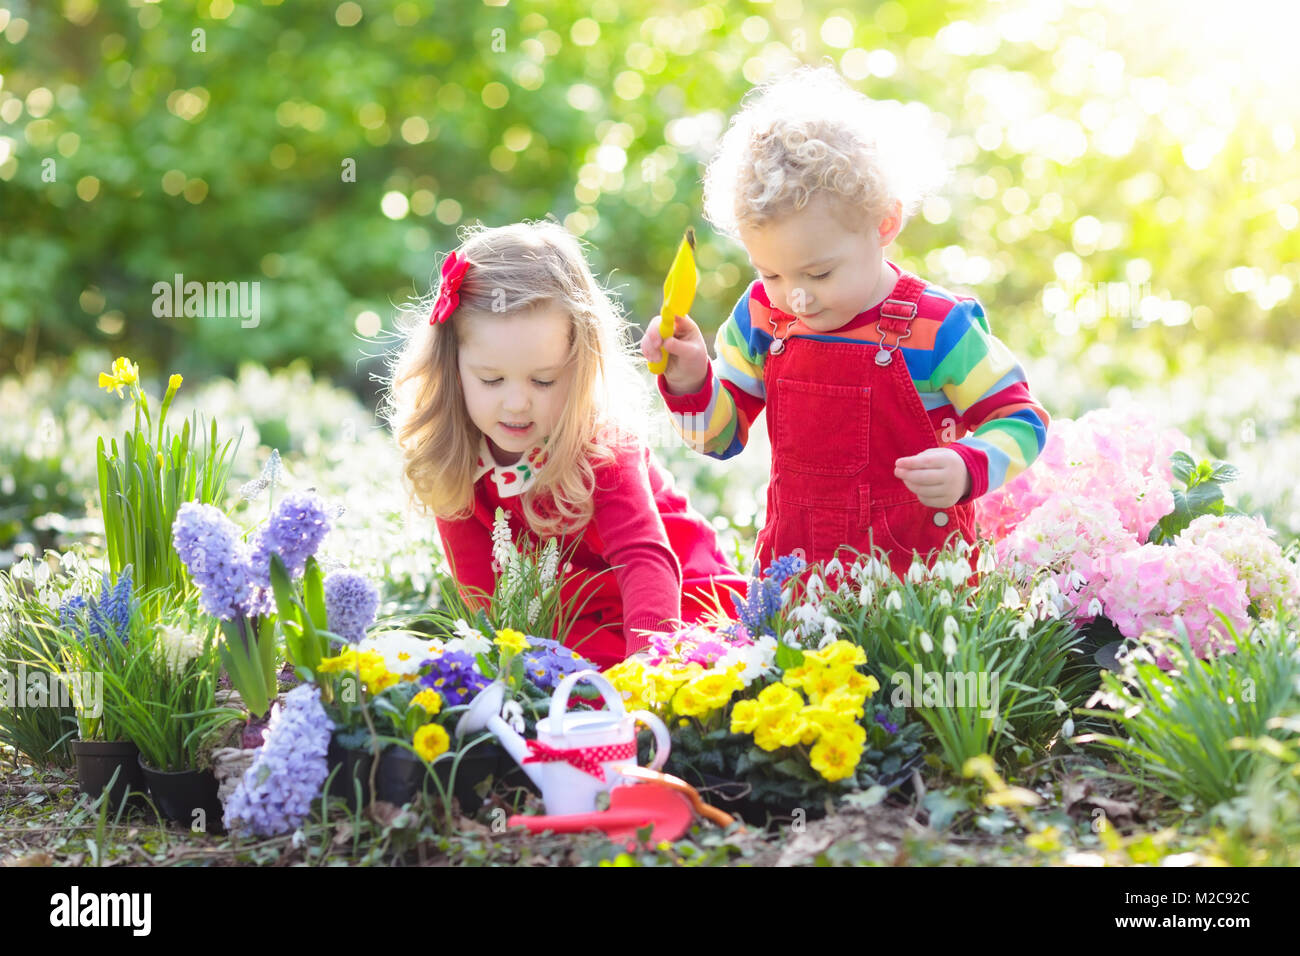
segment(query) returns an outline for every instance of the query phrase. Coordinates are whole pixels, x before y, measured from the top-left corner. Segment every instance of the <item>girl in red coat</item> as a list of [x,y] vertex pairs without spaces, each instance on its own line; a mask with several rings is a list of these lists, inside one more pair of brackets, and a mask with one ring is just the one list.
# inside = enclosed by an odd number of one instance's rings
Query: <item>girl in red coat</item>
[[424,302],[394,368],[388,399],[390,420],[405,459],[404,473],[416,498],[435,514],[444,548],[461,594],[472,604],[495,588],[492,531],[497,508],[505,509],[514,540],[557,538],[571,565],[561,584],[562,598],[590,599],[568,633],[553,635],[600,667],[615,663],[647,645],[646,631],[668,631],[702,617],[706,598],[729,587],[743,593],[745,584],[721,554],[713,529],[690,505],[628,423],[645,422],[643,381],[624,340],[622,314],[594,279],[576,239],[557,224],[541,222],[471,230],[443,264],[437,296]]

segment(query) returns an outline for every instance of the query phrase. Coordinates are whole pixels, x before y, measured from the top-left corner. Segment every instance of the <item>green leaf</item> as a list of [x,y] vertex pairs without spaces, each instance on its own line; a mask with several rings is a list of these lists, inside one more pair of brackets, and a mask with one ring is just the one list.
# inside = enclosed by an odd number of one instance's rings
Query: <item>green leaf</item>
[[954,787],[947,790],[935,790],[928,792],[923,800],[922,805],[929,813],[931,829],[944,830],[956,815],[971,808],[969,802]]
[[1186,506],[1192,518],[1210,512],[1214,505],[1221,502],[1223,498],[1223,489],[1216,482],[1206,482],[1192,487],[1188,492],[1186,498]]
[[804,653],[798,648],[787,645],[782,641],[778,641],[775,656],[775,664],[783,671],[803,665]]
[[1185,485],[1189,482],[1196,469],[1196,464],[1189,454],[1182,451],[1175,451],[1171,456],[1171,468],[1174,479]]

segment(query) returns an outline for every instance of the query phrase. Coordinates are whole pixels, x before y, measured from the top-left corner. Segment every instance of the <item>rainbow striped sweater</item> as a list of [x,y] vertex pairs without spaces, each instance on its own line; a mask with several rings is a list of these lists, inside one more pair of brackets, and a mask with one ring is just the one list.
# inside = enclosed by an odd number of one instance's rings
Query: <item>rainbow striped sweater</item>
[[[928,282],[909,336],[898,349],[935,431],[936,442],[961,454],[971,475],[971,490],[964,502],[996,489],[1025,470],[1043,450],[1050,421],[1048,413],[1030,394],[1025,374],[1010,350],[992,334],[980,304],[971,297],[957,296]],[[710,457],[724,460],[742,451],[750,429],[766,402],[763,368],[772,339],[772,309],[760,280],[750,285],[716,335],[713,373],[698,393],[677,396],[668,393],[661,375],[658,385],[679,432],[690,447]],[[855,342],[875,346],[880,340],[874,328],[881,315],[877,305],[832,333],[814,333],[795,321],[791,335],[829,342]]]

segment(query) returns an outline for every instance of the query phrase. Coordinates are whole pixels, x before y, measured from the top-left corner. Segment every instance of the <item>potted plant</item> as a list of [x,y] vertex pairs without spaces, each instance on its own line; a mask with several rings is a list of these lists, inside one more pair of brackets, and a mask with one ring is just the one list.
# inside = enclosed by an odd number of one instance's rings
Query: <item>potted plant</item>
[[190,604],[160,619],[141,640],[141,647],[126,669],[105,675],[107,706],[116,723],[139,748],[138,761],[160,811],[166,818],[198,830],[220,829],[221,806],[217,796],[217,781],[206,759],[218,732],[244,716],[240,710],[217,706],[216,693],[220,671],[219,632]]
[[51,622],[41,658],[52,672],[58,672],[71,693],[79,735],[71,744],[76,761],[79,787],[94,800],[108,787],[110,806],[119,806],[129,790],[144,794],[147,785],[138,764],[138,750],[105,697],[114,676],[130,672],[143,647],[139,639],[146,630],[138,602],[134,600],[130,565],[114,581],[105,570],[98,599],[75,594],[59,607],[57,623]]

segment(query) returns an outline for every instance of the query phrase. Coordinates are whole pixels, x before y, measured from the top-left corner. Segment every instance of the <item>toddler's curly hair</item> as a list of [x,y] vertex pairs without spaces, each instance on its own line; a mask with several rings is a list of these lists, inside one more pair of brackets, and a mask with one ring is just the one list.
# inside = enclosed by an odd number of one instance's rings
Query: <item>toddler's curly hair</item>
[[904,219],[916,212],[925,196],[937,188],[947,176],[940,133],[929,124],[929,111],[919,104],[874,101],[851,88],[832,67],[803,67],[749,92],[706,169],[704,181],[705,217],[720,231],[737,239],[740,226],[758,227],[804,208],[818,194],[833,200],[832,207],[846,228],[862,232],[899,203]]

